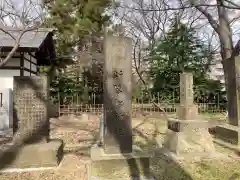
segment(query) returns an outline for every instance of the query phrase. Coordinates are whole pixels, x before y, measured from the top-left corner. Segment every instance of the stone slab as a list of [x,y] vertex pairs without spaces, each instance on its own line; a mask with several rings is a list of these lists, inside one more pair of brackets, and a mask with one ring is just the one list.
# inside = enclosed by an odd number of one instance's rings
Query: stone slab
[[28,137],[32,137],[27,139],[29,144],[37,142],[47,142],[49,138],[49,107],[48,109],[49,103],[49,78],[45,76],[14,76],[13,81],[13,105],[14,103],[13,111],[13,129],[15,136]]
[[103,148],[97,146],[93,146],[91,149],[91,161],[92,159],[90,171],[89,178],[90,179],[94,178],[100,180],[109,179],[109,177],[116,179],[120,178],[125,180],[129,179],[130,180],[134,177],[141,177],[145,176],[145,178],[151,179],[150,164],[150,154],[142,152],[140,149],[137,149],[133,147],[133,151],[132,153],[120,154],[105,154]]
[[240,146],[240,128],[237,126],[235,126],[227,124],[225,125],[218,125],[215,130],[216,131],[215,136],[217,138],[228,143],[234,144],[235,145]]
[[171,152],[172,152],[178,155],[183,155],[190,153],[196,153],[200,154],[213,153],[215,152],[215,149],[212,138],[208,130],[208,128],[202,127],[198,127],[196,128],[187,128],[178,132],[177,132],[170,130],[167,131],[165,141],[164,139],[163,147]]
[[209,124],[209,122],[208,121],[200,120],[186,120],[170,119],[172,120],[168,120],[168,129],[172,130],[173,131],[178,132],[187,131],[187,130],[191,131],[195,129],[204,128],[208,128]]
[[3,158],[1,158],[0,167],[9,168],[28,168],[47,167],[51,167],[58,166],[62,158],[63,152],[63,142],[60,140],[51,140],[51,141],[47,143],[31,144],[25,145],[22,147],[15,149],[17,148],[11,148],[11,145],[5,146],[5,148],[1,149],[0,152],[3,156]]
[[187,106],[183,105],[179,105],[176,109],[176,111],[178,119],[183,120],[190,120],[197,119],[198,113],[198,106],[196,105],[189,105]]

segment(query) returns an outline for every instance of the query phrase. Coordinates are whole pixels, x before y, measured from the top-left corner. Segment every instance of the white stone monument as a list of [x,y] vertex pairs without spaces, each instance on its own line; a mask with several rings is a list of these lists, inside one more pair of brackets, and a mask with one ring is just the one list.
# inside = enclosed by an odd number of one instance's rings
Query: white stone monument
[[13,104],[12,93],[12,89],[8,88],[9,89],[0,89],[0,130],[5,130],[11,128],[12,128],[13,124]]

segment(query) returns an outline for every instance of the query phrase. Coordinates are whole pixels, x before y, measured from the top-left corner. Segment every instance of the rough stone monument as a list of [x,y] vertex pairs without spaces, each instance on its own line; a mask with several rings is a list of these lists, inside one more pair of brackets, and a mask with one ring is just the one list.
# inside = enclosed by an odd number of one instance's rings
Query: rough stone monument
[[10,89],[0,89],[0,131],[3,130],[3,131],[8,129],[11,128],[12,128],[13,122],[13,107],[12,94],[12,90]]
[[134,176],[149,176],[149,155],[134,147],[132,140],[131,110],[132,102],[131,103],[132,95],[132,81],[131,83],[132,75],[132,43],[131,39],[125,37],[108,35],[105,37],[104,48],[105,57],[104,70],[104,125],[103,146],[99,147],[97,144],[91,148],[91,157],[92,161],[91,172],[91,178],[104,179],[111,177],[115,174],[121,175],[117,178],[130,179]]
[[235,145],[239,147],[240,145],[240,86],[239,88],[240,82],[240,56],[236,57],[235,56],[235,60],[228,60],[227,65],[228,65],[230,70],[227,77],[229,85],[228,87],[232,87],[228,89],[227,90],[227,94],[228,104],[227,109],[228,107],[228,124],[224,125],[220,125],[216,127],[216,136],[220,141],[217,142],[220,143],[227,143]]
[[[9,148],[8,151],[13,151],[12,153],[16,156],[8,166],[9,167],[20,168],[37,167],[56,166],[60,162],[63,149],[62,141],[54,140],[54,141],[49,139],[49,116],[48,107],[49,89],[48,78],[44,76],[22,76],[20,77],[14,77],[13,94],[13,102],[14,106],[13,111],[13,132],[14,134],[13,141],[22,144],[21,148],[18,150]],[[0,163],[6,163],[1,161]]]
[[168,120],[168,130],[165,143],[164,142],[164,147],[174,153],[178,155],[185,155],[189,153],[205,153],[214,152],[214,147],[213,143],[212,138],[208,131],[208,122],[203,120],[198,120],[198,107],[194,104],[193,81],[193,75],[190,73],[181,73],[180,76],[180,104],[177,110],[177,115],[178,119],[174,120]]

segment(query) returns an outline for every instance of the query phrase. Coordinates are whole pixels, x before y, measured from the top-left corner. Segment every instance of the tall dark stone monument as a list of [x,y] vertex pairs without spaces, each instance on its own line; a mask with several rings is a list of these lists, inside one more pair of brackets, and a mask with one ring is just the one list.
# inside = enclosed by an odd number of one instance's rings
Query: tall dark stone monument
[[131,114],[131,102],[132,96],[131,89],[132,81],[131,83],[132,75],[132,61],[131,54],[132,46],[131,39],[122,37],[109,36],[106,38],[105,49],[104,79],[104,111],[105,115],[106,129],[104,137],[104,147],[105,153],[109,154],[124,153],[132,153],[132,137]]
[[232,87],[228,89],[227,90],[227,94],[228,104],[227,108],[228,112],[228,124],[224,125],[217,126],[216,131],[216,136],[219,140],[223,140],[217,143],[220,143],[225,142],[238,146],[240,146],[240,86],[240,56],[236,57],[235,56],[235,60],[229,60],[227,64],[228,65],[230,70],[229,70],[227,78],[229,83],[228,87]]
[[13,151],[11,152],[17,156],[11,162],[1,161],[0,163],[6,163],[7,167],[21,168],[38,167],[46,167],[54,166],[58,165],[59,161],[61,160],[63,148],[63,144],[61,140],[53,140],[55,141],[49,139],[49,115],[48,111],[49,101],[49,85],[48,78],[43,76],[33,76],[25,77],[27,76],[19,77],[14,77],[13,82],[13,113],[14,111],[13,120],[13,129],[14,133],[13,142],[19,144],[20,144],[19,149],[13,148],[6,148],[7,151]]
[[140,176],[144,173],[145,176],[149,176],[149,156],[145,153],[136,150],[133,145],[132,140],[131,110],[132,102],[132,42],[130,38],[119,36],[113,36],[109,35],[105,37],[104,48],[105,61],[104,64],[104,117],[105,119],[103,145],[102,147],[94,146],[91,148],[92,170],[90,179],[94,177],[98,179],[104,179],[115,174],[121,175],[118,177],[114,177],[115,179],[120,178],[131,178],[133,176]]

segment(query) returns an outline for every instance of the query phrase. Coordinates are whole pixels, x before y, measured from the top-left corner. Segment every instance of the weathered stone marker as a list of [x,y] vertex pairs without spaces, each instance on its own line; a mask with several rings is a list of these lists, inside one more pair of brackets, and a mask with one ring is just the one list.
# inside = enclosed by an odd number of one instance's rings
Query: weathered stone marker
[[135,150],[132,143],[131,107],[132,91],[132,60],[131,56],[132,50],[132,43],[131,39],[125,37],[109,35],[105,37],[104,51],[105,55],[104,72],[104,119],[105,123],[104,128],[103,147],[94,146],[91,150],[92,168],[92,174],[90,175],[100,179],[108,177],[110,175],[117,174],[124,179],[123,175],[127,176],[127,178],[131,178],[131,176],[141,176],[143,172],[149,175],[149,155]]
[[211,136],[208,131],[208,121],[199,120],[197,115],[198,113],[198,107],[194,104],[193,83],[193,77],[191,73],[182,73],[180,76],[180,104],[177,110],[177,114],[178,120],[168,120],[168,127],[169,131],[168,131],[166,140],[164,146],[171,151],[179,155],[184,155],[188,153],[195,153],[212,152],[214,151],[214,147]]
[[[57,166],[61,158],[61,153],[63,150],[62,141],[53,141],[49,140],[49,128],[48,103],[49,93],[48,78],[43,76],[29,76],[31,77],[24,76],[19,77],[14,77],[13,94],[13,102],[14,106],[13,113],[13,128],[14,136],[13,141],[21,142],[22,146],[20,150],[16,152],[16,158],[7,166],[10,167],[19,168],[32,167],[36,167]],[[17,149],[10,149],[14,154]],[[6,162],[0,162],[1,164]]]
[[104,80],[104,108],[106,127],[106,132],[104,136],[104,147],[105,153],[111,154],[122,153],[132,153],[132,137],[131,114],[131,104],[132,94],[131,89],[132,81],[131,83],[132,75],[132,60],[131,56],[132,44],[131,39],[128,38],[109,36],[106,39],[105,47],[105,51]]
[[180,75],[180,104],[177,110],[178,119],[181,120],[193,120],[197,118],[198,110],[197,106],[194,103],[193,83],[193,78],[192,74],[188,73],[183,73],[181,74]]
[[0,130],[4,130],[12,128],[13,122],[13,107],[12,94],[12,90],[10,89],[0,89]]
[[14,83],[13,87],[14,95],[14,126],[13,130],[14,134],[26,138],[26,143],[30,143],[40,141],[47,142],[49,137],[49,116],[47,104],[49,99],[49,86],[47,77],[14,77]]
[[217,126],[216,129],[216,137],[224,141],[235,145],[240,146],[240,86],[239,88],[240,82],[240,57],[238,56],[237,58],[236,56],[234,61],[230,60],[227,62],[230,70],[228,73],[228,77],[227,77],[229,85],[228,87],[232,87],[227,90],[228,108],[228,124],[224,125]]

